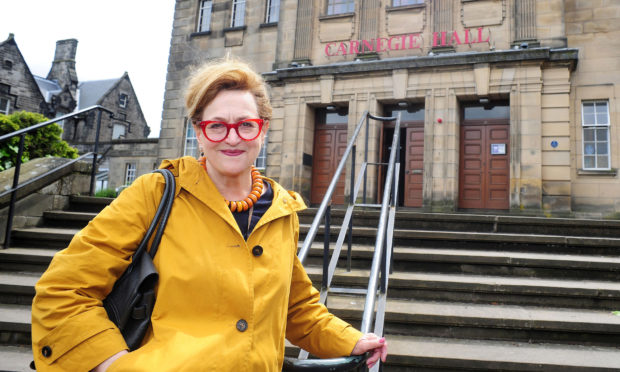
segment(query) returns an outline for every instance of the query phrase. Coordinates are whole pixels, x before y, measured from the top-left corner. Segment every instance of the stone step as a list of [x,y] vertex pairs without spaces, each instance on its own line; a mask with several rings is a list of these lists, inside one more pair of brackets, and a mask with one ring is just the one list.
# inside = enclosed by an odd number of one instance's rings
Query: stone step
[[0,304],[0,342],[4,344],[19,345],[31,345],[31,305]]
[[[483,250],[444,248],[394,247],[393,256],[394,269],[401,271],[430,271],[450,273],[459,273],[522,276],[533,277],[562,278],[606,280],[615,280],[620,274],[620,257],[593,255],[559,254],[501,250]],[[359,268],[370,267],[375,246],[354,244],[351,251],[352,267]],[[322,265],[323,249],[323,243],[315,242],[310,249],[306,264],[311,265]],[[346,267],[347,245],[343,244],[339,262],[340,267]],[[333,249],[335,243],[331,243],[330,256]]]
[[9,271],[26,271],[37,272],[40,274],[48,267],[55,253],[59,252],[59,248],[43,248],[21,247],[14,247],[0,250],[0,270]]
[[441,337],[423,337],[389,336],[387,340],[390,353],[386,365],[386,370],[393,371],[430,370],[441,370],[512,371],[542,371],[551,372],[618,371],[620,367],[620,354],[616,347],[585,346],[547,343],[539,344],[519,342],[440,338]]
[[[395,246],[435,247],[448,248],[481,249],[490,249],[536,251],[551,253],[562,253],[600,255],[617,255],[620,248],[620,238],[570,236],[556,235],[512,233],[489,233],[458,231],[401,229],[394,228],[393,233]],[[375,244],[377,228],[372,227],[353,227],[353,243],[358,244],[371,245]],[[332,226],[330,230],[331,241],[335,242],[341,227]],[[305,240],[305,235],[309,230],[310,224],[300,224],[301,241]],[[323,242],[324,228],[320,227],[315,238],[314,242]]]
[[[487,275],[453,274],[426,272],[407,272],[395,271],[390,277],[388,292],[391,298],[395,298],[482,303],[497,303],[560,307],[614,310],[620,309],[620,283],[615,281],[572,280],[493,276]],[[366,288],[368,283],[369,270],[353,269],[348,273],[345,269],[337,268],[331,286],[362,288]],[[322,268],[309,265],[306,270],[317,288],[321,286]]]
[[[510,340],[529,342],[547,342],[589,345],[616,346],[620,328],[620,317],[610,311],[509,305],[493,305],[451,302],[388,299],[385,314],[386,323],[384,329],[386,334],[398,334],[416,336],[436,336],[475,339]],[[361,297],[346,296],[331,294],[327,297],[327,306],[333,313],[357,326],[361,320],[365,299]]]
[[0,371],[23,372],[33,372],[30,368],[30,364],[33,359],[31,347],[22,345],[18,346],[14,345],[8,345],[0,344]]
[[49,227],[82,228],[86,226],[90,220],[91,220],[98,214],[93,212],[67,211],[48,211],[43,214],[45,221],[45,225]]
[[[396,213],[395,228],[410,228],[426,230],[485,232],[509,232],[560,235],[612,237],[620,238],[620,220],[605,220],[562,218],[554,218],[527,216],[479,214],[469,213],[434,213],[418,212],[401,208]],[[379,209],[367,210],[356,208],[353,217],[355,226],[377,227],[379,215]],[[317,208],[310,208],[299,213],[301,223],[311,224],[318,210]],[[333,209],[331,216],[332,224],[341,225],[345,209]]]
[[15,304],[30,305],[35,293],[34,287],[41,275],[41,273],[32,272],[4,271],[0,271],[0,304]]
[[70,210],[75,211],[88,212],[97,213],[102,210],[106,206],[108,205],[115,199],[111,198],[98,197],[84,196],[79,196],[75,195],[70,197]]
[[34,227],[30,228],[21,228],[12,230],[12,247],[18,247],[31,246],[41,248],[65,248],[74,236],[81,229],[77,228],[47,227]]

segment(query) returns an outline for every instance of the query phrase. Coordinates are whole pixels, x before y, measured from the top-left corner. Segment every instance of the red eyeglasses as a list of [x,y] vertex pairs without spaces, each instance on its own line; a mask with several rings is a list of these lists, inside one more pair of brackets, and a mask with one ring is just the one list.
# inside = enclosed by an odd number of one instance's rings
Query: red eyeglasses
[[198,124],[201,128],[206,138],[212,142],[220,142],[225,140],[228,136],[231,129],[234,129],[241,140],[251,141],[257,138],[261,132],[264,123],[264,119],[245,119],[233,124],[220,121],[213,121],[209,120],[200,122]]

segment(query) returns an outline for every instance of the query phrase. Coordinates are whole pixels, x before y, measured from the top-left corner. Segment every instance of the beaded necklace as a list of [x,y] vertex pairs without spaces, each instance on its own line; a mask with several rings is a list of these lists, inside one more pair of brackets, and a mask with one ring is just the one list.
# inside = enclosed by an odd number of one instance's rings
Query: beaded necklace
[[[259,170],[252,166],[251,172],[252,180],[252,189],[249,195],[245,199],[238,201],[229,201],[226,199],[224,199],[231,212],[239,212],[246,211],[252,208],[257,200],[261,197],[264,185],[263,182],[262,177]],[[206,164],[206,157],[200,157],[199,162],[205,171],[207,171]]]

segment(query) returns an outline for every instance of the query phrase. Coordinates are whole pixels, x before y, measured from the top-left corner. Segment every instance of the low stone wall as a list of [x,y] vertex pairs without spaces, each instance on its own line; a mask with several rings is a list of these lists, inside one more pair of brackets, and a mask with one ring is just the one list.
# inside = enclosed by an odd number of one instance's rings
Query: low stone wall
[[[15,205],[13,223],[13,228],[32,227],[41,224],[44,211],[64,209],[69,205],[71,195],[83,195],[88,194],[90,187],[90,174],[91,164],[81,161],[72,164],[62,169],[55,169],[71,161],[68,159],[51,157],[35,159],[21,165],[19,185],[51,171],[51,173],[28,185],[18,192],[18,199]],[[4,242],[10,199],[10,192],[0,198],[0,245]],[[14,168],[0,172],[0,190],[4,192],[12,188],[14,173]]]

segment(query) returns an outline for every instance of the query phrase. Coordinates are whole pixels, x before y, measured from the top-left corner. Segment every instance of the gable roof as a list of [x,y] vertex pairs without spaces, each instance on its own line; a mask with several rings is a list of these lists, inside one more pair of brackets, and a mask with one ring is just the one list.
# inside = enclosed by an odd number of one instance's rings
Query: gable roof
[[39,76],[33,75],[36,82],[46,102],[50,103],[52,96],[61,92],[62,89],[56,80],[49,80]]
[[98,104],[101,98],[103,98],[105,95],[120,79],[116,78],[116,79],[97,80],[91,81],[85,81],[78,84],[78,110],[80,110]]

